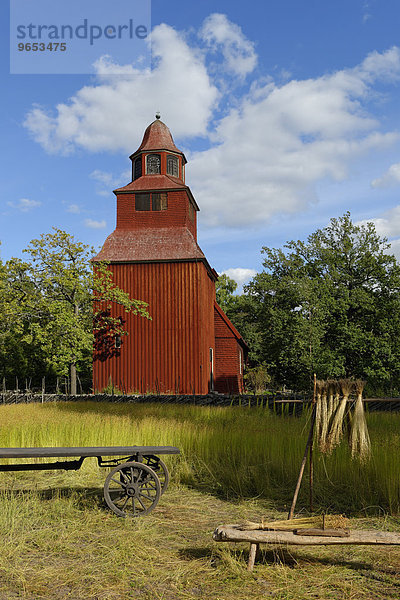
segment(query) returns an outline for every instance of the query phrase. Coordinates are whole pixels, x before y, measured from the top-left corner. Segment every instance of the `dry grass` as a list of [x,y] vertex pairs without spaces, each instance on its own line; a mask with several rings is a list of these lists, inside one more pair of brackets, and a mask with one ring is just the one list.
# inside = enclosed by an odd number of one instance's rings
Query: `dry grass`
[[[310,413],[305,413],[299,418],[278,416],[265,409],[190,406],[186,405],[135,403],[127,404],[78,402],[0,406],[0,447],[107,445],[173,445],[181,448],[181,457],[165,457],[175,481],[224,498],[247,497],[259,497],[271,499],[281,508],[290,504],[309,428]],[[382,510],[395,514],[400,513],[400,414],[372,413],[366,416],[371,438],[372,458],[363,464],[351,459],[351,453],[347,444],[342,444],[328,457],[315,451],[315,506],[324,511],[353,514],[365,509],[369,515]],[[298,506],[308,506],[307,485],[300,490]]]
[[[284,517],[260,501],[227,502],[208,494],[173,485],[152,515],[135,521],[120,519],[104,509],[99,488],[103,480],[93,476],[93,471],[88,469],[81,474],[49,474],[40,473],[28,476],[5,476],[0,494],[0,536],[2,547],[0,558],[0,599],[51,600],[127,600],[186,600],[191,599],[236,600],[273,598],[283,600],[303,600],[312,598],[341,600],[362,599],[368,600],[398,598],[400,586],[400,548],[375,549],[358,547],[334,548],[264,548],[259,562],[252,573],[247,573],[248,544],[219,544],[212,542],[212,530],[219,524],[254,518],[261,513],[273,518]],[[398,528],[398,519],[361,520],[359,526]]]
[[[217,525],[248,520],[286,518],[266,499],[285,485],[282,496],[293,490],[290,478],[296,477],[307,428],[306,416],[303,420],[275,417],[267,412],[182,406],[65,404],[63,405],[1,406],[0,446],[44,445],[169,444],[182,446],[183,456],[169,459],[173,483],[152,515],[136,521],[120,519],[105,508],[101,493],[106,473],[90,458],[78,472],[1,473],[0,481],[0,600],[196,600],[239,600],[273,598],[280,600],[356,600],[398,599],[400,595],[400,549],[351,547],[325,548],[265,548],[252,574],[247,572],[248,545],[217,544],[212,541],[212,532]],[[347,497],[354,490],[353,504],[360,501],[362,486],[373,485],[393,507],[398,507],[398,418],[370,415],[374,435],[384,429],[386,442],[378,446],[376,462],[364,469],[350,460],[348,447],[316,464],[318,480],[329,472],[329,488],[317,488],[318,500],[326,509],[336,497]],[[352,519],[352,526],[400,529],[400,518],[383,516],[379,518]],[[243,496],[260,491],[258,500],[228,501],[232,490]],[[370,510],[365,504],[364,513],[376,512],[379,496]],[[341,487],[342,476],[349,488]],[[182,483],[190,482],[197,490]]]

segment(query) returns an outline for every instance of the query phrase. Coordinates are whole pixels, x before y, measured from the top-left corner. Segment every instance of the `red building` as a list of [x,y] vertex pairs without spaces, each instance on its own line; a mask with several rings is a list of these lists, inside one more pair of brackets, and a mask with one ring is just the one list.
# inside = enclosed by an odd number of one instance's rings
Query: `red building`
[[158,117],[146,130],[141,144],[135,153],[130,156],[132,163],[132,182],[114,191],[117,198],[117,228],[109,235],[95,261],[108,261],[116,284],[133,298],[147,301],[151,320],[120,312],[117,306],[113,306],[113,316],[122,316],[129,335],[122,337],[121,346],[107,356],[96,353],[93,371],[93,389],[100,392],[112,381],[114,386],[129,392],[154,393],[204,394],[212,390],[223,392],[241,392],[243,388],[243,368],[247,347],[241,336],[215,301],[215,285],[218,275],[211,267],[197,243],[197,216],[198,206],[189,188],[185,183],[185,156],[175,145],[168,127]]

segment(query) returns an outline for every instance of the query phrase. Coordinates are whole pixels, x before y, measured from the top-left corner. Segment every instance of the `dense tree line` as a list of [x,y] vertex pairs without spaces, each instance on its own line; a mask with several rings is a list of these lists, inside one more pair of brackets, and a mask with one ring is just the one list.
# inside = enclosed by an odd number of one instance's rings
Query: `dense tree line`
[[224,275],[220,280],[217,293],[219,301],[250,346],[250,366],[263,364],[277,384],[285,384],[296,389],[309,388],[314,371],[321,378],[352,376],[368,380],[368,393],[399,394],[400,387],[400,267],[386,239],[378,236],[373,223],[355,225],[348,214],[330,221],[329,226],[318,230],[305,241],[290,241],[281,249],[263,247],[263,271],[254,277],[239,296],[233,295],[235,285]]
[[[400,394],[400,267],[385,238],[379,237],[373,224],[355,225],[347,212],[343,217],[331,220],[328,226],[315,232],[305,241],[289,241],[280,249],[263,247],[263,271],[255,276],[240,295],[235,295],[236,283],[223,274],[217,284],[217,299],[250,346],[248,378],[255,380],[271,377],[275,385],[285,385],[297,389],[309,388],[314,372],[322,379],[353,376],[368,380],[369,393]],[[112,319],[109,310],[111,302],[117,302],[128,311],[147,318],[147,305],[139,300],[133,300],[115,285],[106,264],[98,263],[92,268],[93,249],[77,241],[69,234],[56,229],[51,233],[32,241],[25,251],[28,260],[14,258],[0,265],[0,376],[13,385],[17,376],[23,387],[25,379],[38,387],[44,375],[50,381],[68,375],[72,393],[76,388],[76,377],[90,384],[93,353],[96,349],[96,340],[100,340],[101,351],[114,349],[115,335],[125,335],[123,319]]]
[[0,376],[9,384],[13,385],[17,377],[23,387],[25,380],[30,381],[32,386],[39,386],[44,375],[50,383],[59,377],[68,377],[71,394],[77,391],[77,378],[85,380],[87,388],[90,384],[94,341],[94,334],[101,334],[103,345],[107,346],[107,336],[112,347],[116,335],[125,335],[122,319],[112,318],[109,311],[110,303],[115,302],[124,307],[125,311],[147,317],[146,303],[132,299],[112,282],[112,275],[105,263],[96,263],[96,269],[92,268],[91,259],[94,255],[94,249],[77,241],[71,235],[55,228],[53,233],[42,235],[40,239],[33,240],[24,252],[29,257],[26,261],[16,258],[0,264]]

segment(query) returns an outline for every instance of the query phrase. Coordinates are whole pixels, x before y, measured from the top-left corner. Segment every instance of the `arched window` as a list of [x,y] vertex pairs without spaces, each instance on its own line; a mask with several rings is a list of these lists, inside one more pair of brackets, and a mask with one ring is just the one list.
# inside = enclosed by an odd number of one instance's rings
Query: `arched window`
[[134,180],[142,176],[142,158],[140,157],[136,159],[134,163]]
[[169,155],[168,157],[167,155],[167,174],[175,177],[179,177],[179,165],[178,158],[174,156]]
[[147,156],[147,160],[146,164],[147,168],[146,170],[147,174],[160,174],[161,170],[161,158],[159,154],[150,154]]

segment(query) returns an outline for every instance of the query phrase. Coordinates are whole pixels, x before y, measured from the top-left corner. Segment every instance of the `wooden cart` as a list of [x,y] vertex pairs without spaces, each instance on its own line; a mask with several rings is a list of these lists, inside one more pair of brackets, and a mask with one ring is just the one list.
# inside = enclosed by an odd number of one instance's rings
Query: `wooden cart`
[[60,469],[61,470],[79,470],[86,458],[93,457],[97,459],[99,467],[111,467],[104,484],[104,498],[109,508],[117,515],[123,517],[129,516],[136,517],[148,514],[155,508],[161,496],[167,489],[169,478],[167,467],[158,455],[167,454],[180,454],[179,448],[170,446],[109,446],[104,447],[53,447],[31,448],[0,448],[0,459],[45,459],[62,457],[67,460],[48,462],[14,462],[6,464],[0,464],[0,471],[27,471]]

